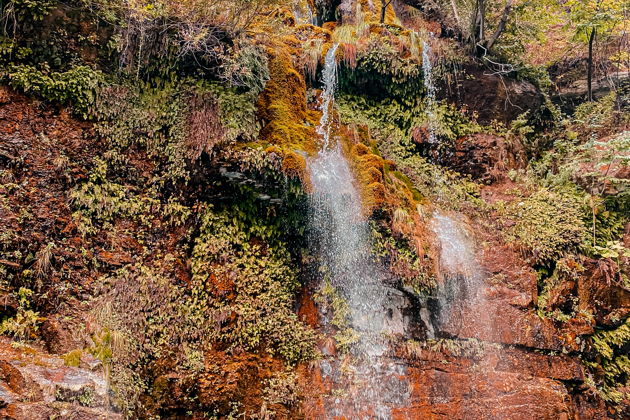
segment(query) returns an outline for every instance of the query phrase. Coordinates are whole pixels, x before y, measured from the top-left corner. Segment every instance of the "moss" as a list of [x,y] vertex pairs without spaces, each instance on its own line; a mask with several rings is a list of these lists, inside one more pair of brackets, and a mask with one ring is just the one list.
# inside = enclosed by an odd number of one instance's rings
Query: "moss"
[[71,367],[79,367],[83,353],[84,352],[80,349],[76,349],[69,352],[62,356],[65,365]]
[[302,150],[313,153],[317,150],[315,128],[318,122],[317,113],[309,110],[306,103],[306,84],[301,74],[295,69],[291,55],[297,53],[285,44],[279,44],[266,50],[270,57],[269,61],[270,79],[258,100],[258,116],[263,122],[263,127],[260,133],[260,140],[272,145],[278,145],[293,149]]
[[310,179],[308,173],[306,169],[306,159],[302,156],[293,151],[289,151],[284,154],[282,162],[282,168],[283,172],[290,176],[300,178],[304,186],[310,186]]

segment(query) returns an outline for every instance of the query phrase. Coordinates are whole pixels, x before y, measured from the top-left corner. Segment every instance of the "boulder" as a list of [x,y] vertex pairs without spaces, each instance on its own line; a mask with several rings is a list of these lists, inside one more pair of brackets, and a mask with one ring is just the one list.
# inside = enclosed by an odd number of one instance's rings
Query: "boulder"
[[23,345],[15,347],[9,339],[0,339],[0,419],[33,420],[57,418],[82,420],[93,419],[105,419],[118,420],[122,418],[119,414],[112,412],[109,406],[108,387],[107,382],[101,373],[85,369],[65,366],[63,359],[49,354],[35,347]]

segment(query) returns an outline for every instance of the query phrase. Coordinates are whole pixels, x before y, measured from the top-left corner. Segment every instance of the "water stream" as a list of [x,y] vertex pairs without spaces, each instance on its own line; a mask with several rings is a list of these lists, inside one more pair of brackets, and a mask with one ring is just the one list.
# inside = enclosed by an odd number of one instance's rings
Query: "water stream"
[[484,274],[477,260],[474,239],[470,231],[465,224],[456,217],[436,212],[433,217],[430,227],[436,237],[440,251],[439,266],[439,272],[441,279],[438,293],[439,321],[441,325],[450,324],[451,328],[458,330],[464,326],[464,322],[473,323],[477,327],[477,336],[484,336],[492,326],[490,315],[484,293]]
[[436,144],[435,123],[435,108],[436,104],[435,95],[435,86],[433,80],[433,69],[430,57],[431,52],[429,43],[423,40],[422,59],[423,75],[424,79],[426,112],[428,120],[428,124],[427,128],[429,137],[427,141],[431,144]]
[[361,199],[352,171],[337,139],[331,138],[332,124],[331,118],[337,81],[336,56],[337,44],[327,52],[322,76],[323,88],[321,104],[322,117],[317,131],[322,139],[322,147],[319,153],[309,161],[307,166],[310,174],[313,191],[311,198],[310,229],[313,247],[321,257],[320,272],[324,273],[320,282],[328,282],[344,300],[348,306],[347,324],[358,336],[346,355],[337,355],[321,362],[323,376],[330,378],[343,394],[331,398],[327,408],[327,414],[330,418],[338,416],[361,419],[391,419],[391,406],[401,406],[408,394],[408,386],[402,379],[406,368],[387,357],[388,344],[384,334],[402,329],[402,319],[392,306],[397,299],[396,291],[384,285],[385,273],[372,259],[369,226],[362,212]]

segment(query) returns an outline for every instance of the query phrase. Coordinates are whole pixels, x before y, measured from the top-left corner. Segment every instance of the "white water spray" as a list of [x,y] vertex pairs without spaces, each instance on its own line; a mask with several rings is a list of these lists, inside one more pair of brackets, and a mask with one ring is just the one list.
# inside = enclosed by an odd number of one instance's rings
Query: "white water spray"
[[328,149],[329,145],[331,125],[330,116],[331,107],[333,106],[334,96],[337,86],[337,72],[336,53],[338,48],[338,44],[334,44],[328,51],[325,58],[325,63],[322,75],[322,80],[324,84],[324,88],[322,92],[322,104],[319,106],[322,113],[319,126],[317,128],[317,132],[324,140],[323,150]]
[[391,306],[396,300],[395,291],[383,285],[384,271],[372,261],[369,225],[363,215],[360,196],[350,167],[342,152],[340,143],[331,141],[331,115],[337,81],[335,54],[337,47],[336,43],[327,53],[322,78],[324,85],[321,105],[322,117],[317,131],[323,138],[323,147],[317,155],[307,163],[313,188],[311,203],[310,228],[313,246],[322,258],[322,269],[327,273],[331,284],[348,304],[348,324],[360,337],[351,347],[352,362],[341,369],[339,359],[321,361],[322,373],[325,377],[330,377],[337,387],[348,393],[327,403],[328,416],[364,419],[391,419],[391,407],[403,405],[408,395],[408,386],[401,378],[405,371],[405,367],[385,358],[388,345],[384,333],[399,331],[403,322],[402,317]]
[[[441,283],[438,298],[440,309],[440,324],[448,323],[457,328],[462,326],[463,320],[459,312],[465,308],[469,310],[467,317],[474,317],[475,325],[480,329],[476,332],[483,336],[492,327],[492,323],[485,299],[484,292],[484,275],[476,257],[473,237],[463,223],[444,214],[436,213],[433,218],[431,228],[438,241],[440,252],[439,266],[440,264]],[[466,320],[471,323],[470,318]]]
[[433,69],[430,57],[430,47],[428,41],[423,41],[423,48],[422,55],[424,84],[426,93],[426,102],[428,125],[429,143],[433,144],[436,142],[435,127],[435,107],[436,103],[435,98],[435,86],[433,80],[433,75],[432,73]]
[[317,25],[317,19],[315,14],[310,4],[306,1],[305,7],[302,7],[298,4],[294,5],[293,14],[297,22],[310,24]]

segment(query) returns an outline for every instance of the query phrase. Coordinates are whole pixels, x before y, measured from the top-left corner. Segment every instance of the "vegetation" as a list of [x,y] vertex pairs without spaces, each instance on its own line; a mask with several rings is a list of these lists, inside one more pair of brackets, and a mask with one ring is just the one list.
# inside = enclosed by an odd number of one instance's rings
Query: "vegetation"
[[[388,272],[388,284],[409,299],[414,329],[391,338],[392,353],[411,360],[430,354],[477,360],[507,347],[436,330],[436,340],[423,339],[431,326],[416,314],[427,301],[430,311],[442,278],[439,248],[429,225],[434,212],[464,212],[479,246],[480,265],[493,272],[485,291],[498,306],[506,294],[532,296],[534,303],[509,300],[524,317],[537,313],[553,332],[553,344],[588,367],[588,385],[598,390],[613,412],[628,401],[628,315],[618,305],[628,294],[630,283],[628,237],[630,144],[627,82],[622,79],[628,67],[625,3],[617,0],[551,2],[547,0],[352,1],[174,0],[14,0],[1,2],[0,67],[0,107],[7,110],[0,158],[0,280],[6,292],[0,332],[17,341],[40,342],[62,355],[65,365],[77,368],[86,354],[98,359],[111,387],[111,406],[128,418],[188,417],[211,418],[308,418],[301,408],[323,347],[333,342],[341,360],[350,360],[359,336],[352,324],[349,305],[334,286],[308,233],[309,160],[320,151],[320,74],[325,54],[336,43],[339,85],[331,115],[332,142],[341,148],[355,177],[370,231],[373,261]],[[544,330],[519,350],[548,346]],[[314,12],[318,27],[295,11]],[[77,402],[91,406],[93,395],[82,395]],[[70,329],[79,339],[58,338]]]

